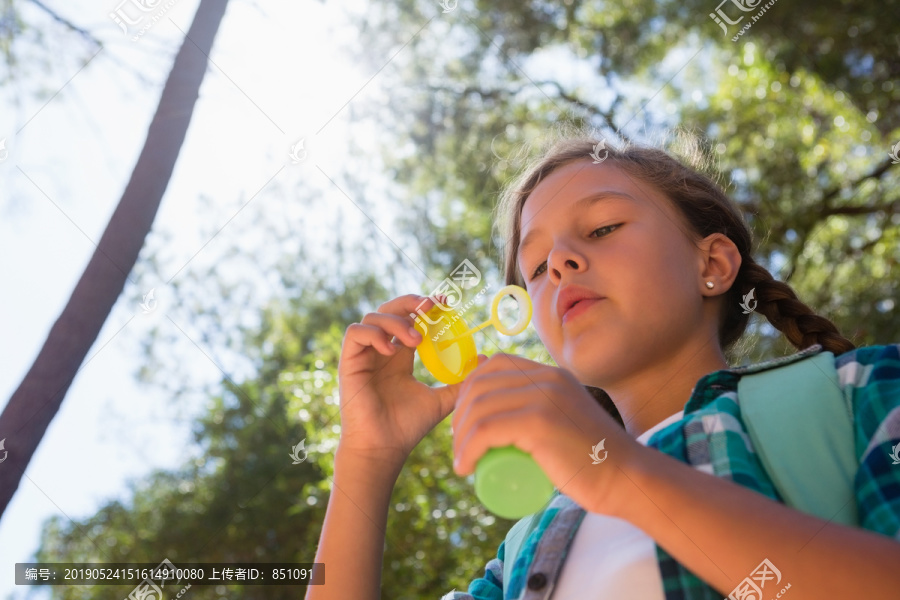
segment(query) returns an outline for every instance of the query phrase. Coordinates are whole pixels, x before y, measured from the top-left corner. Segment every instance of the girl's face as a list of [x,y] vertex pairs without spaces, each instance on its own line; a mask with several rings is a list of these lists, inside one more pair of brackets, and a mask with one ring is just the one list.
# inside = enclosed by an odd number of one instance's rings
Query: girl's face
[[[596,165],[589,158],[560,167],[543,180],[525,201],[521,217],[521,235],[517,263],[534,305],[533,322],[542,341],[558,365],[571,371],[581,383],[602,388],[637,376],[659,364],[670,364],[699,335],[705,338],[715,334],[715,312],[703,302],[704,256],[687,236],[688,229],[679,213],[659,191],[608,162]],[[580,313],[568,315],[564,323],[558,312],[558,297],[566,286],[581,286],[603,299],[581,307]]]

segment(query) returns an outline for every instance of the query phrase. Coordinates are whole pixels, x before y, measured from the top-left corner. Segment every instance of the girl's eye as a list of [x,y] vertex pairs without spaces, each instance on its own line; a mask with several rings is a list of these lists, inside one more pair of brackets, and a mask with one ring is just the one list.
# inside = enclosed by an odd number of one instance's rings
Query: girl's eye
[[[599,228],[593,231],[590,235],[592,236],[598,232],[605,230],[609,230],[607,234],[614,230],[622,225],[622,223],[610,225]],[[538,265],[533,273],[531,278],[532,280],[540,274],[540,270],[546,263],[546,261]]]

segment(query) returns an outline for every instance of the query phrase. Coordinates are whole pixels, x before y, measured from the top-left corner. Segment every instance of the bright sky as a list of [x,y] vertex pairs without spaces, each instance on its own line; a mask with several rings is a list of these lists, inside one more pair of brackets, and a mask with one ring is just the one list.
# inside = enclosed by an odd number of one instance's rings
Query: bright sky
[[[22,88],[49,90],[43,99],[21,92],[17,107],[10,86],[3,90],[0,131],[10,155],[0,165],[0,277],[6,290],[0,297],[0,398],[8,399],[30,366],[85,267],[119,199],[139,153],[173,57],[196,11],[198,0],[180,0],[137,43],[130,40],[107,16],[119,3],[111,0],[104,5],[81,0],[54,4],[68,18],[92,31],[107,47],[85,68],[56,66]],[[228,246],[244,240],[233,235],[249,228],[254,211],[278,207],[310,242],[335,219],[325,211],[300,215],[290,195],[302,185],[328,191],[327,202],[340,201],[323,172],[335,178],[347,153],[349,101],[366,102],[384,90],[340,54],[356,37],[354,30],[340,26],[344,6],[283,0],[252,4],[234,0],[229,5],[211,55],[209,68],[188,134],[153,228],[168,235],[162,258],[164,281],[190,260],[216,230],[235,217],[191,263],[194,268],[212,264]],[[18,490],[0,524],[0,599],[45,597],[12,584],[13,563],[33,561],[43,520],[53,515],[79,519],[92,515],[103,503],[126,494],[125,483],[158,468],[174,468],[185,461],[184,448],[190,446],[189,423],[171,418],[171,400],[157,389],[137,385],[132,374],[140,367],[139,345],[153,323],[173,329],[163,314],[172,298],[164,282],[133,273],[125,289],[32,460]],[[222,372],[186,339],[181,349],[190,356],[197,383],[219,381]],[[44,24],[49,35],[71,50],[86,46],[75,36],[52,24],[30,4],[19,4],[33,23]],[[299,138],[306,137],[307,160],[295,166],[287,154]],[[154,287],[158,310],[146,316],[139,309],[140,298]],[[373,134],[355,127],[352,146],[363,153]],[[345,201],[346,225],[361,228],[365,217]],[[210,208],[198,201],[200,194],[212,199]],[[149,88],[134,73],[153,83]],[[390,223],[378,223],[390,233]],[[238,211],[253,196],[252,204]]]

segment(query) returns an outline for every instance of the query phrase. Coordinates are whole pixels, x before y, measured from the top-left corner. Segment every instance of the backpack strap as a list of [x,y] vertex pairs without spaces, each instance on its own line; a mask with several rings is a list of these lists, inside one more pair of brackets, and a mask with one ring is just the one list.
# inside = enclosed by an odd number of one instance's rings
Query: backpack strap
[[[514,563],[524,543],[532,532],[540,523],[542,517],[547,507],[538,512],[524,517],[514,524],[507,534],[505,540],[503,568],[503,590],[505,594],[509,587]],[[555,490],[551,500],[560,494],[559,490]],[[550,502],[546,505],[549,506]]]
[[832,352],[821,352],[780,367],[742,376],[738,383],[738,399],[741,415],[758,457],[786,505],[826,520],[850,526],[859,526],[853,482],[859,465],[855,453],[852,417],[840,386]]

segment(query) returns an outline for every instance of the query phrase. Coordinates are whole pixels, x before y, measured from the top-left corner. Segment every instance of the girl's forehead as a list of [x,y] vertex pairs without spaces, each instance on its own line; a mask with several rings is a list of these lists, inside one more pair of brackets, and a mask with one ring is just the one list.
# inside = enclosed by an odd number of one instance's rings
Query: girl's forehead
[[602,163],[594,166],[589,160],[579,160],[558,168],[545,177],[536,185],[523,204],[522,216],[526,218],[541,211],[550,203],[560,206],[565,206],[587,196],[600,191],[620,192],[628,196],[637,197],[643,193],[641,188],[646,188],[618,167]]
[[619,168],[602,164],[594,165],[588,160],[571,163],[555,170],[539,182],[524,201],[519,217],[520,249],[527,246],[532,237],[532,232],[537,232],[542,228],[541,223],[558,218],[573,218],[577,220],[578,216],[597,204],[607,203],[620,205],[624,203],[639,205],[647,202],[644,190],[634,182],[634,178],[627,175]]
[[678,212],[665,195],[650,184],[609,163],[593,165],[590,160],[574,162],[559,168],[548,175],[536,186],[523,203],[519,218],[520,241],[517,255],[542,229],[541,223],[557,218],[578,220],[579,216],[594,205],[607,203],[616,206],[628,205],[639,210],[651,209],[679,229],[683,229],[679,222]]

